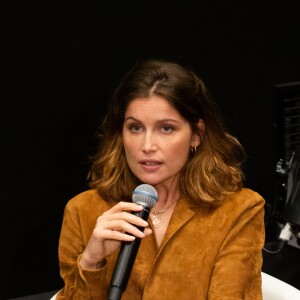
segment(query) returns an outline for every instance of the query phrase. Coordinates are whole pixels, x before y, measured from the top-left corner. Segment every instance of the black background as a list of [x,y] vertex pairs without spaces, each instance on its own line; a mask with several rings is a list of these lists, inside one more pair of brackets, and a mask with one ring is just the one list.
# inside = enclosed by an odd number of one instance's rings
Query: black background
[[[87,188],[86,177],[89,166],[88,156],[93,153],[95,146],[94,133],[105,112],[106,104],[115,87],[126,71],[137,61],[148,58],[161,58],[173,60],[191,67],[203,78],[225,116],[229,129],[242,143],[246,149],[248,157],[245,167],[247,177],[246,186],[258,191],[270,203],[273,199],[275,166],[281,155],[277,127],[276,102],[274,98],[274,85],[300,80],[300,34],[299,1],[261,1],[255,0],[233,1],[186,1],[176,4],[172,1],[47,1],[5,1],[1,2],[1,20],[3,31],[1,42],[2,77],[1,82],[1,168],[1,283],[0,298],[4,299],[58,289],[63,285],[59,277],[57,257],[57,246],[64,205],[70,198]],[[300,281],[289,279],[295,286]]]

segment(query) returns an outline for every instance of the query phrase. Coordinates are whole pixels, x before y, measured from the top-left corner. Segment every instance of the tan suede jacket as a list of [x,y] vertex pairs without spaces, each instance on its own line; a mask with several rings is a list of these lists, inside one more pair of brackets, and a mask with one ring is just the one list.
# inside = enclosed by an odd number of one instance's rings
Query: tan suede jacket
[[[261,252],[264,241],[264,200],[256,193],[248,189],[244,189],[226,198],[221,206],[213,210],[201,207],[187,199],[180,199],[176,206],[161,246],[158,250],[153,234],[143,239],[133,269],[127,288],[123,295],[122,300],[174,300],[178,299],[187,300],[235,300],[239,299],[252,300],[261,300],[261,276],[262,256]],[[107,292],[118,252],[107,258],[106,265],[97,271],[91,271],[81,270],[78,263],[81,254],[84,250],[92,233],[97,217],[116,203],[103,201],[95,190],[89,190],[75,197],[66,204],[59,246],[59,256],[61,275],[64,281],[65,285],[58,295],[56,300],[69,299],[107,299]]]

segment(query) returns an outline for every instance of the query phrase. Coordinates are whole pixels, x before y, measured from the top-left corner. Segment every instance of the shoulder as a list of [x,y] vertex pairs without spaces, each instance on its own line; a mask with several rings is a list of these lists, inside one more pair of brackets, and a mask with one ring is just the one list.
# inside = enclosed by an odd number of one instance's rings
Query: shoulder
[[220,206],[216,208],[215,213],[219,215],[228,215],[232,219],[239,218],[243,215],[251,215],[253,216],[259,214],[263,214],[265,201],[261,195],[250,189],[244,188],[239,191],[233,193],[227,196],[224,201]]
[[83,214],[88,215],[93,215],[95,212],[98,216],[98,214],[103,212],[109,209],[112,205],[113,204],[109,201],[105,201],[94,188],[83,192],[77,195],[70,200],[69,200],[67,204],[66,203],[65,211],[71,213],[72,215],[76,214],[81,215]]
[[104,201],[97,191],[96,189],[92,189],[83,192],[75,196],[71,199],[68,201],[67,206],[70,207],[77,207],[84,206],[88,203],[100,202]]
[[97,191],[93,189],[94,190],[88,190],[77,195],[68,201],[65,207],[63,218],[62,231],[65,237],[61,239],[61,243],[66,238],[66,234],[69,240],[68,243],[72,240],[71,244],[78,243],[83,243],[83,246],[87,244],[90,237],[95,226],[95,224],[99,216],[109,209],[113,205],[110,201],[106,201],[99,195]]
[[263,222],[264,214],[264,206],[265,202],[262,196],[256,192],[250,189],[244,188],[228,196],[220,207],[219,215],[227,216],[231,221],[233,225],[237,222],[250,222],[250,220],[256,219],[259,223]]
[[244,188],[239,191],[233,193],[227,196],[224,201],[224,205],[228,205],[233,206],[237,205],[244,208],[256,206],[264,206],[265,202],[262,196],[258,193],[252,190],[247,188]]

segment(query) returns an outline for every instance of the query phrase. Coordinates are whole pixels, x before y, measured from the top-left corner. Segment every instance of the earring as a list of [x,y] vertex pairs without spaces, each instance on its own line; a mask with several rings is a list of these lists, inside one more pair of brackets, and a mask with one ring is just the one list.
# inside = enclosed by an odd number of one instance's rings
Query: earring
[[192,146],[191,149],[191,153],[194,155],[195,154],[197,150],[197,146]]

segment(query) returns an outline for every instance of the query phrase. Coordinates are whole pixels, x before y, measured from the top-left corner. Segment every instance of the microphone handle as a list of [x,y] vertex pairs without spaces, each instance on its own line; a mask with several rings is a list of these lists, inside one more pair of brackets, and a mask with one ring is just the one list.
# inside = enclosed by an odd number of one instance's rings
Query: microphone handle
[[[137,238],[131,242],[122,242],[122,243],[116,264],[112,278],[110,284],[110,290],[108,300],[117,300],[121,299],[122,294],[125,290],[133,267],[140,244],[141,240],[140,238]],[[139,212],[133,214],[141,218],[146,221],[149,217],[150,211],[149,207],[143,205],[143,210]],[[144,227],[136,227],[143,232]]]

